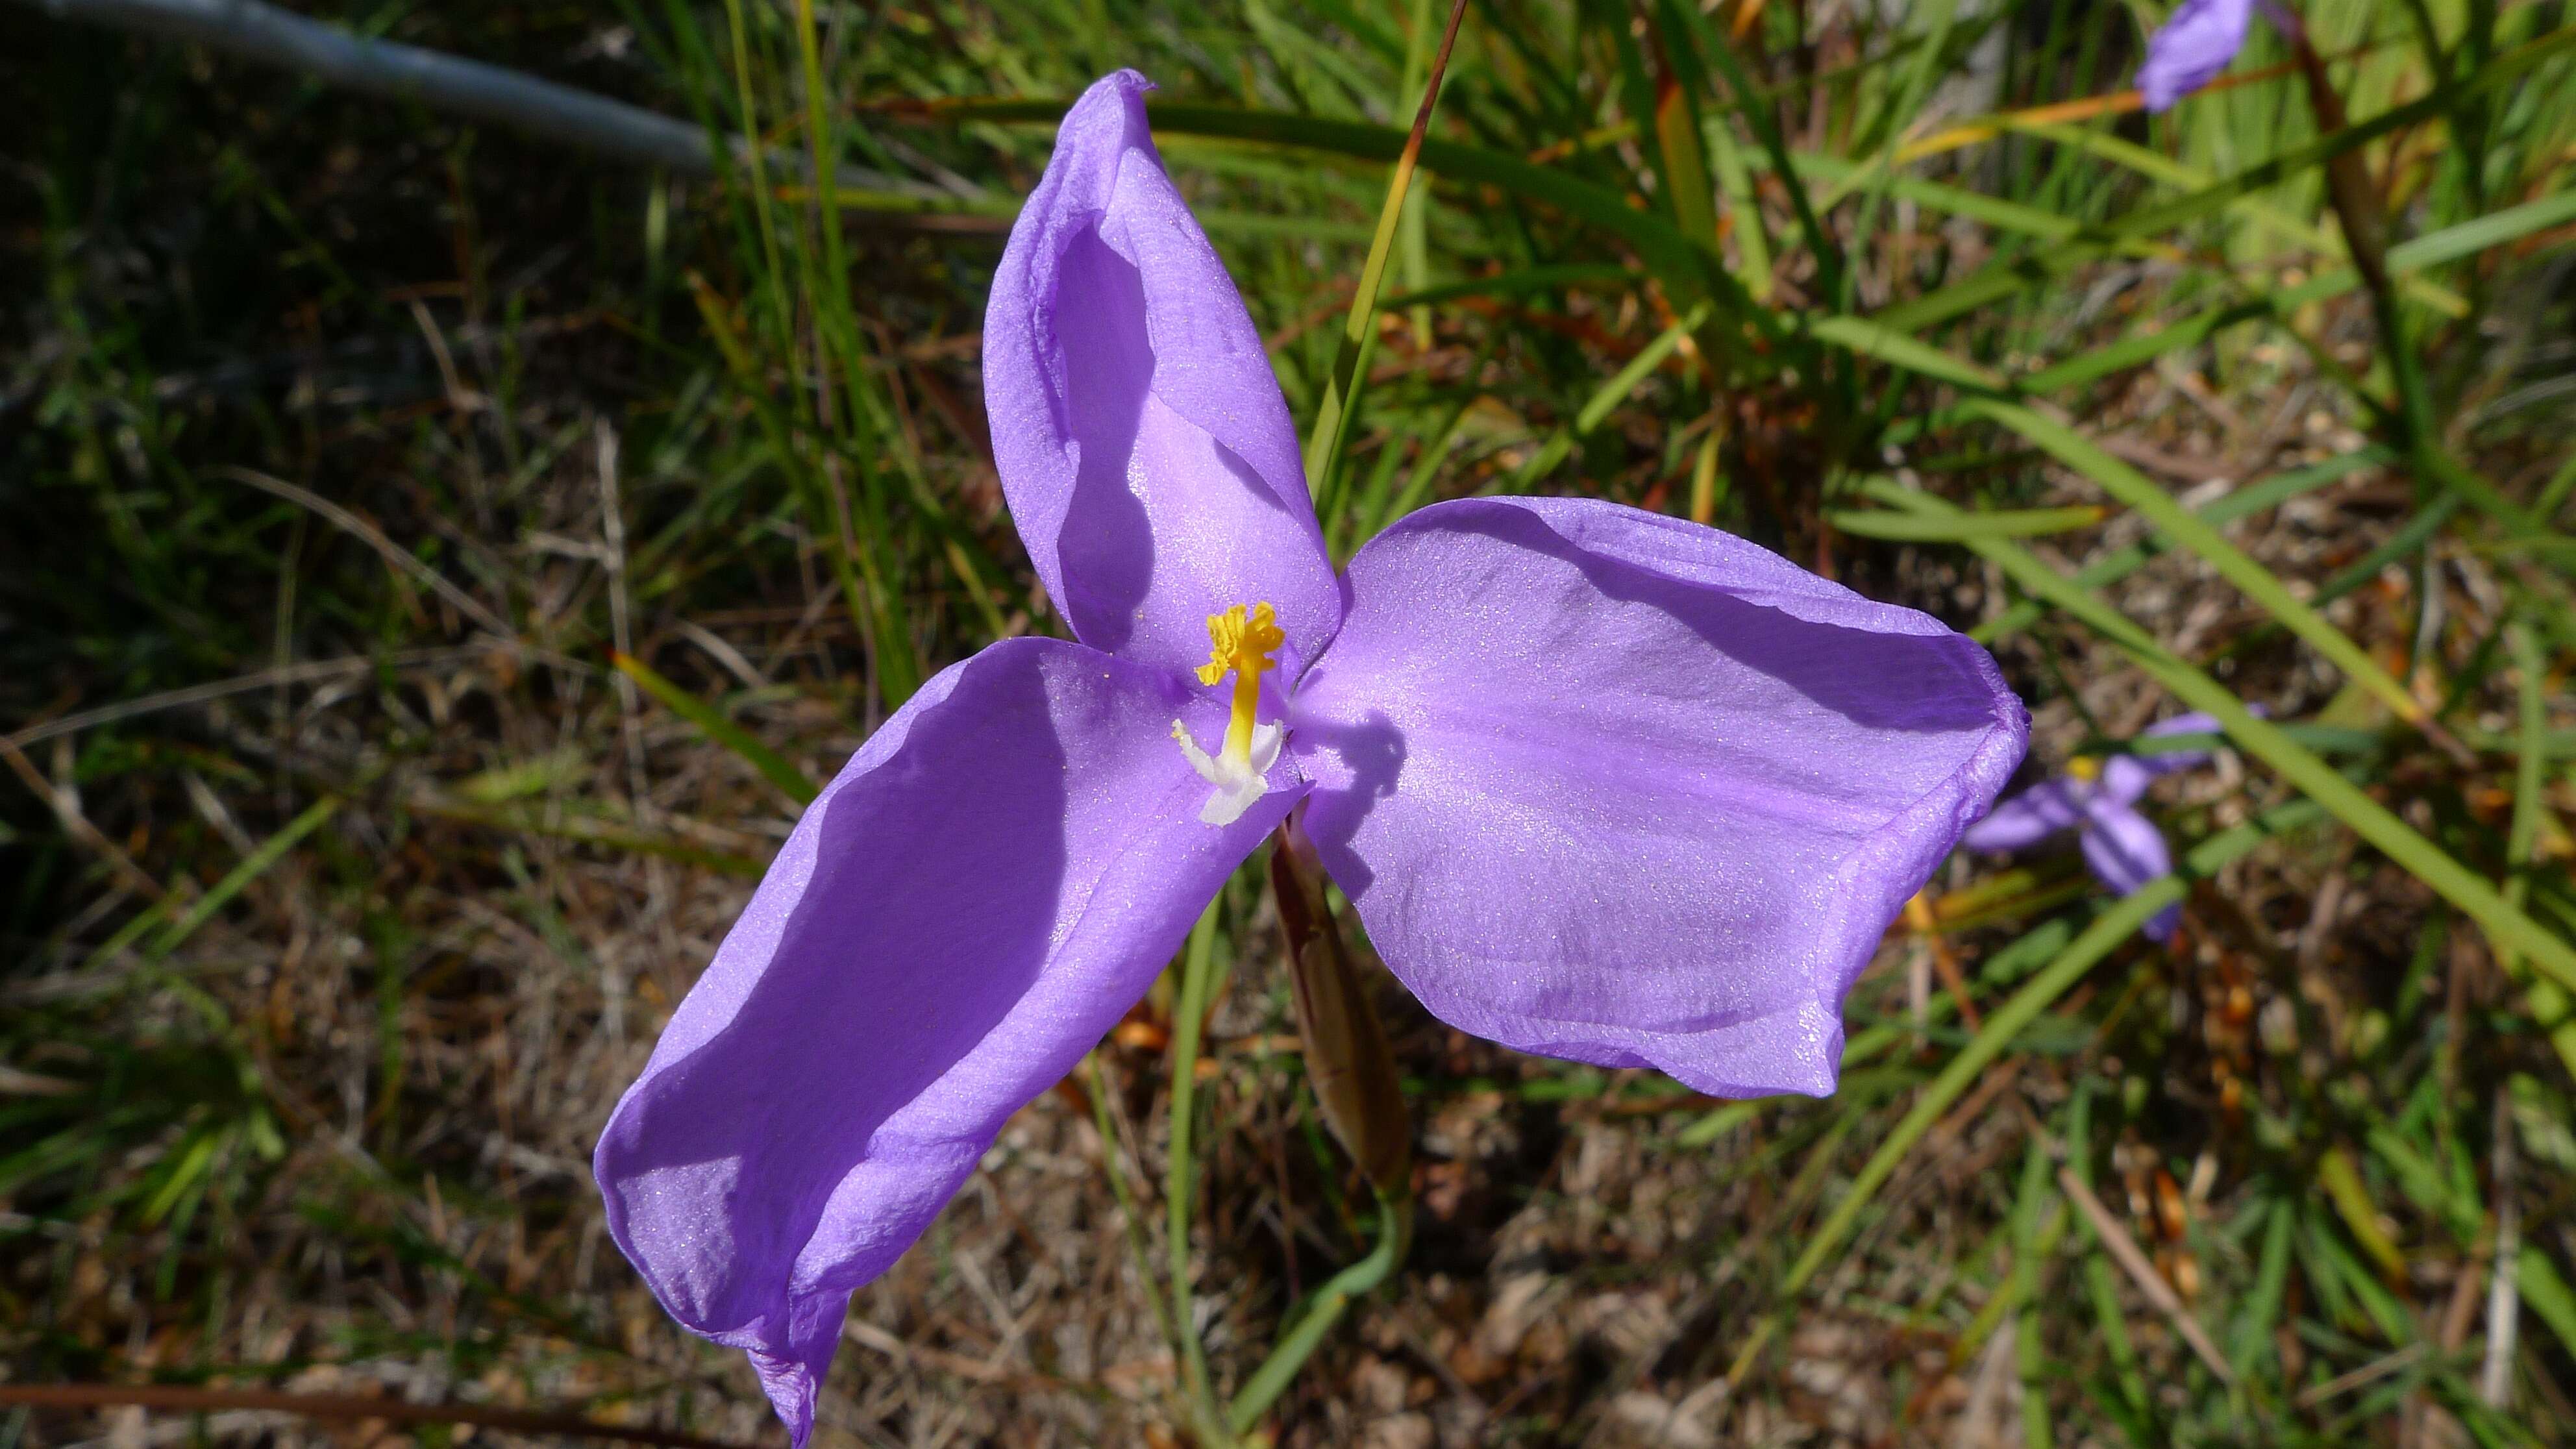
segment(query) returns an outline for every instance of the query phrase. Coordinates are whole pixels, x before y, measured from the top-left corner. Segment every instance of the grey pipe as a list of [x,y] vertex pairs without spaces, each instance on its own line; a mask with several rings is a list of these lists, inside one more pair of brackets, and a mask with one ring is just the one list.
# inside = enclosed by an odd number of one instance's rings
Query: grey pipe
[[[695,177],[714,176],[718,161],[706,130],[643,108],[494,65],[409,45],[360,37],[259,0],[26,0],[51,14],[162,38],[197,42],[217,51],[307,74],[332,84],[573,143],[597,152]],[[870,172],[844,169],[842,184],[888,191],[918,192],[918,185]],[[740,137],[731,137],[735,157],[748,156],[749,144]]]

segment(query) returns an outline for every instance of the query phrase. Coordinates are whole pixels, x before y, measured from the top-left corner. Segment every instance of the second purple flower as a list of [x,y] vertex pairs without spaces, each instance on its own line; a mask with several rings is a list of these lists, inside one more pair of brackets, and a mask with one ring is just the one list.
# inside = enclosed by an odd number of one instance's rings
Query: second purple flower
[[[2081,755],[2070,761],[2065,773],[2012,797],[1966,831],[1963,842],[1974,849],[2001,853],[2027,848],[2061,832],[2076,832],[2083,859],[2096,878],[2124,897],[2171,871],[2170,853],[2160,831],[2135,805],[2156,778],[2210,762],[2210,751],[2177,749],[2145,754],[2118,754],[2105,759]],[[2150,739],[2217,732],[2219,724],[2208,714],[2188,713],[2147,728],[2139,738]],[[2141,929],[2151,940],[2167,941],[2181,919],[2178,905],[2160,911]]]

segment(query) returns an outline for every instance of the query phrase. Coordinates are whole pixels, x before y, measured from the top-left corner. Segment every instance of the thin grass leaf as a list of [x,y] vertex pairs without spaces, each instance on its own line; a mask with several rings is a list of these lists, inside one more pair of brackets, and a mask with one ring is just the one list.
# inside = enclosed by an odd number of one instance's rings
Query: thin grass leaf
[[[1631,244],[1647,268],[1684,296],[1713,295],[1727,315],[1776,344],[1786,333],[1773,310],[1753,306],[1710,243],[1686,236],[1662,216],[1629,204],[1621,193],[1558,169],[1471,144],[1426,137],[1419,146],[1418,169],[1447,180],[1487,184],[1550,207]],[[1402,157],[1409,133],[1392,127],[1285,113],[1149,101],[1149,117],[1156,134],[1258,143],[1365,161],[1390,162]],[[926,102],[927,113],[944,119],[1048,124],[1061,118],[1068,101],[975,101]]]
[[1363,359],[1375,342],[1378,299],[1403,216],[1408,190],[1440,92],[1457,32],[1465,10],[1465,0],[1455,0],[1412,125],[1387,185],[1386,195],[1308,439],[1305,458],[1308,491],[1320,500],[1338,463],[1359,386]]
[[2157,878],[2097,916],[2075,940],[1987,1017],[1986,1024],[1917,1097],[1910,1111],[1886,1137],[1825,1221],[1816,1229],[1782,1281],[1779,1297],[1793,1300],[1841,1244],[1884,1182],[1932,1125],[2026,1029],[2107,954],[2138,931],[2161,909],[2182,899],[2189,879],[2206,877],[2266,840],[2316,821],[2325,813],[2309,802],[2297,802],[2266,813],[2256,821],[2210,837],[2184,854],[2183,871]]
[[2317,1162],[2317,1179],[2345,1228],[2390,1282],[2403,1281],[2406,1269],[2404,1255],[2380,1224],[2378,1211],[2350,1153],[2339,1144],[2323,1154]]
[[1214,1424],[1218,1417],[1202,1338],[1192,1306],[1191,1229],[1195,1206],[1194,1099],[1200,1040],[1211,999],[1222,973],[1213,951],[1222,893],[1205,907],[1190,934],[1182,957],[1179,993],[1173,1007],[1166,1188],[1168,1275],[1175,1328],[1184,1354],[1185,1380],[1194,1415],[1204,1424]]
[[[2289,499],[2337,481],[2362,468],[2394,462],[2396,455],[2382,448],[2369,447],[2301,469],[2295,469],[2226,494],[2195,510],[2201,520],[2216,526],[2280,505]],[[2071,579],[2076,586],[2089,591],[2101,589],[2128,576],[2165,548],[2161,540],[2154,538],[2107,555],[2088,565]],[[1985,645],[2026,630],[2039,620],[2048,606],[2034,598],[2025,598],[1970,631],[1970,637]]]
[[[2440,115],[2448,97],[2435,95],[2397,106],[2233,174],[2177,200],[2138,209],[2087,233],[2086,242],[2001,257],[1971,276],[1922,297],[1874,314],[1884,326],[1913,333],[2004,300],[2113,252],[2122,241],[2166,233],[2225,208],[2233,201],[2324,166],[2328,161],[2403,128],[2415,126]],[[2576,29],[2555,31],[2497,57],[2457,86],[2477,93],[2502,87],[2576,47]]]
[[700,700],[633,656],[612,650],[611,661],[615,668],[661,703],[693,725],[710,740],[728,749],[800,806],[811,803],[820,790],[802,771],[712,706]]
[[[2518,739],[2513,811],[2506,850],[2509,875],[2504,887],[2505,898],[2518,909],[2526,904],[2538,853],[2542,815],[2546,812],[2547,715],[2548,663],[2532,630],[2519,621],[2506,625],[2507,646],[2518,676]],[[2524,987],[2531,1014],[2569,1069],[2571,1078],[2576,1078],[2576,1002],[2556,982],[2531,976],[2517,951],[2499,951],[2498,967]]]
[[2526,1242],[2516,1256],[2515,1282],[2520,1297],[2551,1330],[2567,1353],[2576,1357],[2576,1291],[2572,1291],[2552,1261],[2534,1243]]
[[1383,1284],[1403,1258],[1411,1236],[1411,1201],[1389,1201],[1381,1196],[1377,1205],[1377,1235],[1370,1253],[1336,1273],[1311,1298],[1293,1308],[1290,1325],[1271,1352],[1238,1391],[1226,1411],[1226,1426],[1237,1434],[1250,1434],[1351,1305]]
[[2086,477],[2200,558],[2287,629],[2315,649],[2402,720],[2421,728],[2432,724],[2429,713],[2397,679],[2307,603],[2295,597],[2279,579],[2139,471],[2116,458],[2063,423],[2020,404],[1982,399],[1969,402],[1970,410],[2005,426]]
[[1533,292],[1556,292],[1591,286],[1634,286],[1644,274],[1614,264],[1564,264],[1531,267],[1384,296],[1378,302],[1379,311],[1393,313],[1467,297],[1516,295]]
[[1958,542],[1973,537],[2032,537],[2097,527],[2110,512],[2093,504],[2067,507],[2019,510],[1984,510],[1965,513],[1956,518],[1937,518],[1887,511],[1827,510],[1823,517],[1833,527],[1848,534],[1884,540],[1910,542]]
[[1703,301],[1652,340],[1595,391],[1576,415],[1571,427],[1578,436],[1593,432],[1680,348],[1680,344],[1707,321],[1711,306]]
[[339,811],[342,801],[327,795],[306,808],[241,861],[154,938],[147,954],[156,959],[168,956],[258,878],[278,863],[290,850]]
[[[2027,592],[2043,598],[2118,645],[2187,706],[2213,714],[2235,745],[2267,764],[2388,857],[2477,922],[2498,948],[2526,952],[2534,967],[2564,987],[2576,988],[2576,950],[2510,904],[2494,886],[2433,844],[2277,726],[2251,714],[2232,692],[2166,649],[2135,624],[2011,541],[1990,538],[1969,540],[1967,546],[1992,561]],[[1946,515],[1952,506],[1888,480],[1872,480],[1863,491],[1891,505]]]

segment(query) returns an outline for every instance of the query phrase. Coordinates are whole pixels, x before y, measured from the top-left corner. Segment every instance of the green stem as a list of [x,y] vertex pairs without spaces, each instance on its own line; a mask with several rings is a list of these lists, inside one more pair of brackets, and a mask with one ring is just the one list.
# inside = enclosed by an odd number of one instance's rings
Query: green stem
[[1235,1434],[1247,1434],[1284,1391],[1351,1304],[1383,1284],[1404,1257],[1409,1245],[1412,1215],[1410,1198],[1390,1198],[1380,1193],[1377,1239],[1368,1255],[1342,1269],[1292,1314],[1290,1326],[1233,1400],[1226,1413],[1227,1427]]
[[1222,1446],[1231,1439],[1207,1434],[1221,1424],[1194,1315],[1190,1261],[1191,1225],[1194,1202],[1192,1139],[1194,1087],[1204,1019],[1216,974],[1214,943],[1219,900],[1212,900],[1191,932],[1184,954],[1179,994],[1174,1010],[1166,1196],[1168,1265],[1175,1341],[1181,1350],[1186,1390],[1203,1439]]

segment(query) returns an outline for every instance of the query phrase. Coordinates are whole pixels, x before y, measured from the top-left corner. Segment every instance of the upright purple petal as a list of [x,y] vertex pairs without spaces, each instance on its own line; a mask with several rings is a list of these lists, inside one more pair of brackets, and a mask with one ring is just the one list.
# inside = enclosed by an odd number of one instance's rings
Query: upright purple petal
[[1095,83],[1065,116],[1048,169],[1018,218],[990,293],[982,357],[995,454],[1011,510],[1041,580],[1079,638],[1093,646],[1165,668],[1195,667],[1209,656],[1204,618],[1233,604],[1273,603],[1287,636],[1286,679],[1318,654],[1339,623],[1342,602],[1303,480],[1296,434],[1261,340],[1230,277],[1167,175],[1147,129],[1142,75],[1124,70]]
[[1223,879],[1285,813],[1298,791],[1282,787],[1229,829],[1211,829],[1196,818],[1206,790],[1167,735],[1175,715],[1203,734],[1222,728],[1222,713],[1169,676],[1060,640],[1003,642],[934,678],[867,744],[809,809],[606,1127],[594,1162],[612,1234],[672,1316],[694,1331],[748,1351],[799,1446],[851,1292],[893,1263],[970,1174],[1010,1114],[1061,1077],[1143,992]]
[[2085,782],[2055,777],[1998,804],[1991,813],[1967,827],[1961,842],[1976,851],[2005,852],[2027,848],[2063,831],[2076,828],[2083,822],[2085,797],[2092,787]]
[[2254,0],[2181,0],[2164,24],[2148,39],[2146,58],[2137,72],[2136,82],[2150,111],[2164,112],[2184,96],[2209,83],[2231,63],[2245,41]]
[[1840,1000],[1889,923],[2014,770],[2026,744],[2027,716],[1983,650],[1923,614],[1873,603],[1718,532],[1596,501],[1490,499],[1446,503],[1413,514],[1364,548],[1349,568],[1353,611],[1293,704],[1291,746],[1317,786],[1305,825],[1392,970],[1443,1020],[1513,1047],[1608,1065],[1653,1065],[1702,1090],[1729,1095],[1830,1090],[1840,1055]]
[[[2106,885],[2123,897],[2171,871],[2170,851],[2154,823],[2129,806],[2106,799],[2096,799],[2080,836],[2081,850],[2089,868]],[[2143,932],[2156,941],[2167,940],[2179,919],[2179,908],[2169,907],[2152,918]]]

